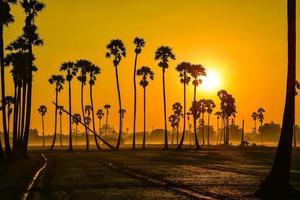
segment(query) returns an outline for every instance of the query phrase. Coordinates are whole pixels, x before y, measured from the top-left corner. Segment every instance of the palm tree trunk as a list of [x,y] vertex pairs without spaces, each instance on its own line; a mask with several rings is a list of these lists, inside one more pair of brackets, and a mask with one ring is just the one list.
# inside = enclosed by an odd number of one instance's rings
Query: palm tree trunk
[[27,85],[24,81],[23,85],[22,98],[22,112],[21,116],[22,114],[21,131],[19,134],[19,138],[22,138],[24,134],[24,130],[25,126],[24,128],[26,113],[25,114],[26,106],[26,97],[27,89]]
[[294,148],[298,147],[297,146],[297,142],[296,133],[296,127],[294,123],[294,131],[293,129],[294,137]]
[[76,140],[76,147],[78,144],[78,134],[77,123],[75,126]]
[[119,134],[117,143],[116,148],[118,150],[120,146],[121,141],[122,127],[122,111],[121,113],[122,107],[121,97],[120,90],[119,82],[118,73],[118,66],[115,66],[116,79],[117,85],[118,94],[119,108]]
[[208,147],[210,144],[210,140],[209,142],[210,138],[210,134],[209,136],[210,132],[210,114],[208,114],[208,121],[207,134],[207,141]]
[[45,146],[45,140],[44,127],[44,117],[42,114],[42,130],[43,130],[42,134],[43,142],[42,140],[43,146],[44,148]]
[[[60,114],[60,146],[63,146],[62,141],[62,114]],[[61,112],[61,111],[60,110],[60,112]]]
[[[91,104],[92,110],[91,108],[92,112],[92,116],[93,130],[94,132],[95,134],[96,133],[95,122],[94,105],[93,102],[93,93],[92,86],[90,83],[90,98]],[[98,150],[101,150],[100,146],[97,139],[96,135],[94,134],[94,137],[95,143]],[[99,134],[100,136],[100,131]]]
[[[56,138],[57,124],[57,109],[58,111],[57,106],[56,106],[55,106],[55,119],[54,132],[53,141],[51,146],[51,150],[53,150],[55,144]],[[55,98],[56,105],[58,104],[58,92],[56,89],[56,100]]]
[[144,93],[144,102],[143,106],[144,114],[144,126],[143,141],[143,148],[147,147],[145,146],[146,144],[146,89],[147,88],[143,87]]
[[2,144],[1,139],[0,140],[0,164],[3,163],[5,158],[4,155]]
[[260,125],[261,135],[261,143],[263,146],[263,138],[262,125],[262,121]]
[[244,146],[244,119],[242,122],[242,131],[241,144],[240,146]]
[[[71,151],[73,150],[72,139],[72,119],[70,114],[69,116],[69,149],[67,150]],[[71,115],[72,113],[72,100],[71,85],[71,81],[68,82],[69,86],[68,85],[69,89],[68,87],[69,90],[69,111]]]
[[[182,135],[179,146],[178,145],[177,150],[180,150],[182,147],[184,140],[186,128],[186,83],[184,83],[184,107],[183,105],[184,109],[184,113],[183,124],[183,130]],[[186,76],[184,73],[184,77]]]
[[[194,130],[195,143],[196,149],[196,150],[200,150],[200,146],[198,140],[197,134],[196,119],[196,112],[194,109],[193,114]],[[194,97],[193,102],[196,102],[196,85],[194,85]]]
[[168,138],[167,125],[167,121],[166,106],[166,97],[165,82],[165,69],[163,68],[162,78],[163,80],[163,93],[164,109],[164,120],[165,136],[164,148],[165,150],[168,149]]
[[133,149],[135,149],[136,137],[136,114],[137,100],[136,81],[136,74],[137,60],[138,56],[137,52],[135,56],[134,69],[133,79],[134,81],[134,113],[133,128]]
[[106,119],[105,132],[105,137],[107,134],[108,122],[108,118],[109,112],[108,114],[108,109],[106,109]]
[[83,89],[84,85],[82,81],[81,86],[81,108],[82,112],[83,122],[85,125],[86,142],[86,151],[89,151],[89,144],[88,131],[86,127],[87,126],[85,122],[84,106],[83,97],[83,93],[84,93]]
[[99,135],[102,135],[100,134],[101,130],[101,119],[99,117]]
[[179,125],[177,125],[176,130],[176,145],[178,145],[179,141],[178,142],[179,134]]
[[217,146],[219,142],[220,133],[219,130],[219,118],[217,118],[217,128],[216,132],[217,130],[216,144]]
[[256,193],[256,195],[261,198],[272,197],[275,199],[275,197],[283,199],[296,199],[300,198],[299,193],[292,188],[289,183],[290,179],[290,172],[292,149],[293,130],[293,126],[295,121],[295,93],[296,71],[296,0],[288,0],[288,70],[286,90],[286,96],[284,112],[281,133],[280,138],[272,168],[270,173],[265,180],[261,185],[260,189]]
[[202,140],[204,146],[205,144],[205,128],[204,124],[205,126],[204,121],[204,112],[202,115],[202,137],[203,135]]

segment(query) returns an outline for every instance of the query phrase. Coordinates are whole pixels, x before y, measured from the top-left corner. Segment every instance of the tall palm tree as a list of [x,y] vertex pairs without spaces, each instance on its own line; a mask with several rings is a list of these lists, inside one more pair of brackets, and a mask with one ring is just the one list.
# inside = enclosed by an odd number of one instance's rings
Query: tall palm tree
[[265,112],[264,108],[259,108],[257,112],[257,117],[260,123],[261,138],[261,142],[263,145],[263,134],[262,129],[261,129],[263,124],[264,118],[264,112]]
[[209,147],[210,143],[209,140],[210,134],[209,136],[210,132],[210,115],[211,115],[213,111],[216,106],[214,102],[212,101],[214,100],[209,99],[208,98],[205,102],[206,111],[208,115],[207,128],[207,143]]
[[142,147],[145,148],[146,146],[146,88],[149,84],[148,78],[150,78],[150,80],[153,80],[154,78],[154,73],[151,69],[151,68],[146,66],[142,66],[141,68],[137,70],[137,75],[142,77],[141,81],[140,82],[140,86],[144,87],[143,88],[143,96],[144,96],[143,100],[144,104],[143,103],[144,118],[143,135],[143,143]]
[[102,109],[98,109],[96,113],[96,115],[99,120],[99,136],[101,132],[101,121],[104,115],[104,113]]
[[[89,77],[90,93],[91,113],[92,111],[92,121],[93,129],[94,133],[96,133],[95,122],[94,104],[93,101],[93,86],[95,85],[96,79],[96,75],[100,74],[100,68],[98,66],[92,65],[88,68]],[[95,134],[94,134],[94,138],[97,149],[99,150],[101,149],[97,138]]]
[[106,111],[106,118],[105,133],[105,137],[107,134],[108,123],[109,109],[112,107],[108,104],[107,104],[103,106],[105,107],[104,108]]
[[62,137],[62,116],[63,112],[62,111],[64,107],[62,106],[58,106],[60,119],[60,146],[62,147],[63,146]]
[[183,117],[183,130],[182,135],[179,146],[177,148],[178,150],[181,149],[184,141],[184,139],[186,128],[186,87],[189,83],[191,79],[190,75],[189,77],[189,72],[191,65],[190,63],[186,62],[181,62],[176,68],[176,69],[180,74],[179,73],[180,81],[184,87],[184,94]]
[[[88,69],[92,64],[90,61],[82,59],[81,59],[77,61],[75,65],[77,65],[76,66],[80,72],[79,76],[77,78],[81,83],[81,109],[83,121],[85,124],[85,120],[84,103],[84,87],[86,83],[87,79],[87,75]],[[86,151],[89,151],[89,143],[88,130],[86,126],[85,126],[86,144]]]
[[[192,64],[190,67],[189,73],[193,79],[192,83],[193,83],[194,88],[194,92],[193,103],[195,105],[191,107],[195,109],[196,109],[196,96],[197,96],[196,92],[197,87],[202,83],[202,80],[199,78],[202,76],[206,76],[206,69],[200,64]],[[193,112],[193,117],[194,133],[196,149],[199,150],[200,148],[200,147],[197,135],[197,128],[196,124],[197,116],[196,117],[197,112],[196,110],[192,111],[191,109],[192,114]]]
[[253,112],[251,116],[252,120],[253,118],[254,124],[254,133],[256,133],[256,123],[258,115],[257,112]]
[[173,104],[172,109],[174,114],[177,118],[177,123],[178,121],[177,125],[176,130],[177,128],[176,133],[176,143],[178,146],[179,140],[178,142],[179,136],[179,131],[180,119],[182,116],[183,115],[182,110],[182,105],[178,102],[177,102]]
[[76,113],[72,116],[74,116],[72,122],[73,123],[75,123],[75,140],[76,146],[78,143],[77,144],[78,139],[78,128],[77,130],[78,125],[81,121],[81,115],[77,113]]
[[11,13],[11,5],[16,4],[18,0],[0,0],[0,50],[1,80],[1,99],[2,105],[0,106],[4,109],[2,109],[2,123],[4,135],[4,139],[6,156],[8,158],[10,158],[12,153],[11,147],[9,142],[9,138],[7,129],[6,112],[6,107],[5,96],[6,98],[5,89],[5,79],[4,52],[4,27],[8,27],[9,24],[14,22],[14,18],[12,14]]
[[[52,86],[53,83],[55,87],[55,102],[57,106],[58,104],[58,94],[62,91],[63,87],[63,85],[65,81],[64,77],[61,75],[52,75],[49,80],[49,82]],[[57,112],[58,108],[56,105],[55,110],[55,117],[54,134],[53,141],[51,147],[51,151],[54,147],[56,139],[57,123]]]
[[71,118],[72,112],[72,98],[71,87],[71,83],[72,79],[76,76],[78,69],[74,62],[66,62],[62,64],[60,68],[60,71],[64,71],[67,73],[66,78],[66,79],[68,82],[68,89],[69,95],[68,93],[69,99],[69,114],[70,112],[69,119],[69,151],[71,151],[73,150],[72,145],[72,116]]
[[39,106],[38,111],[42,118],[42,144],[44,148],[45,145],[45,139],[44,124],[44,116],[46,115],[47,111],[47,107],[44,105],[40,105],[40,108]]
[[[116,79],[118,94],[119,107],[119,111],[122,110],[122,106],[120,88],[119,84],[118,69],[118,65],[119,65],[122,58],[122,57],[126,57],[126,49],[122,41],[118,39],[114,40],[112,40],[107,46],[108,53],[107,51],[106,56],[108,58],[112,57],[113,59],[113,64],[115,68]],[[119,113],[119,133],[118,140],[116,145],[116,149],[118,150],[120,146],[121,138],[121,134],[122,134],[121,130],[122,122],[122,115],[120,111]]]
[[162,74],[163,88],[163,92],[164,110],[164,121],[165,135],[164,148],[165,150],[168,149],[168,137],[167,126],[167,122],[166,103],[166,98],[165,79],[165,70],[169,67],[169,63],[170,59],[172,60],[176,60],[175,55],[170,47],[166,46],[160,46],[155,53],[155,60],[158,60],[159,62],[159,67],[162,68]]
[[259,190],[255,193],[259,198],[270,199],[299,199],[300,197],[299,193],[294,189],[290,185],[290,171],[291,161],[292,147],[293,131],[295,112],[295,92],[296,70],[296,0],[288,0],[287,8],[288,8],[288,66],[285,107],[284,111],[283,120],[280,138],[272,168],[270,173],[261,185]]
[[133,42],[135,46],[135,54],[134,71],[133,75],[134,87],[134,112],[133,129],[133,149],[135,149],[136,141],[136,113],[137,101],[136,82],[137,66],[138,56],[141,52],[143,47],[145,46],[145,42],[143,38],[140,38],[136,37]]

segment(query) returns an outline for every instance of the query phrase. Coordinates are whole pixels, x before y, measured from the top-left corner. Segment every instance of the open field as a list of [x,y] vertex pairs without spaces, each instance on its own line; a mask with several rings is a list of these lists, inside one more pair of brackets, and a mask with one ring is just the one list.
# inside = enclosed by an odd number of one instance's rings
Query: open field
[[[47,161],[47,166],[32,188],[29,194],[29,199],[253,199],[252,195],[265,175],[270,170],[275,148],[255,149],[248,149],[212,147],[198,152],[191,149],[178,152],[174,150],[164,151],[157,147],[152,149],[134,151],[130,150],[112,151],[95,151],[87,152],[80,150],[71,153],[61,149],[52,152],[44,151]],[[43,163],[41,152],[35,148],[31,151],[29,160],[10,164],[1,168],[0,199],[15,199],[21,196],[34,173]],[[291,174],[292,184],[300,191],[300,151],[296,150],[293,154],[293,158]]]

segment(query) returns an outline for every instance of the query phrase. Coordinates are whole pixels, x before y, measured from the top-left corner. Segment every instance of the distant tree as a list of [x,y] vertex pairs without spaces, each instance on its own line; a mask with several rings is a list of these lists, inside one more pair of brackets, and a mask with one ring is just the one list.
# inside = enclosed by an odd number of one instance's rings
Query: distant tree
[[72,79],[76,76],[78,69],[76,64],[72,62],[66,62],[62,64],[60,68],[60,71],[65,71],[66,73],[66,79],[68,82],[68,87],[69,109],[69,114],[70,112],[69,119],[69,151],[71,151],[73,150],[72,143],[72,116],[71,118],[72,112],[72,98],[71,87],[71,83]]
[[206,110],[206,100],[204,99],[202,99],[198,101],[199,107],[198,106],[200,114],[199,121],[199,133],[203,132],[202,133],[202,144],[205,145],[205,122],[204,117]]
[[169,63],[170,59],[175,60],[175,55],[170,47],[166,46],[160,46],[155,53],[155,60],[158,60],[159,62],[159,67],[162,68],[162,72],[163,88],[163,92],[164,110],[164,121],[165,135],[164,148],[165,150],[168,149],[168,138],[167,127],[167,123],[166,104],[166,98],[165,79],[165,70],[169,67]]
[[[88,129],[90,127],[91,119],[89,116],[85,116],[84,120],[86,125],[87,125]],[[87,135],[89,135],[89,129],[86,130],[88,130]]]
[[254,130],[253,128],[255,134],[256,132],[256,123],[258,116],[257,112],[253,112],[251,116],[254,122]]
[[98,109],[98,112],[97,110],[96,115],[99,120],[99,136],[101,132],[101,121],[104,115],[104,113],[102,109]]
[[107,134],[108,123],[109,109],[112,107],[108,104],[107,104],[103,106],[105,107],[104,108],[106,111],[106,118],[105,133],[105,137]]
[[[265,110],[263,108],[259,108],[257,112],[257,119],[259,120],[260,124],[260,130],[263,124],[264,118],[264,114]],[[261,131],[261,142],[263,145],[263,134]]]
[[[199,107],[200,105],[197,101],[193,101],[192,104],[191,108],[189,109],[193,116],[194,122],[198,120],[197,119],[201,118],[200,117],[200,113],[201,115]],[[196,134],[194,134],[195,140],[196,149],[199,150],[200,150],[200,146],[197,138],[197,128],[195,129],[196,126],[194,124],[194,132],[195,130],[196,132]]]
[[145,42],[143,38],[140,38],[136,37],[133,42],[135,46],[135,54],[134,71],[133,75],[134,87],[134,114],[133,131],[133,149],[135,149],[136,141],[136,109],[137,105],[136,105],[137,100],[136,83],[137,68],[138,56],[141,52],[143,47],[145,46]]
[[[126,57],[126,49],[122,41],[118,39],[114,40],[112,40],[107,46],[108,53],[107,51],[106,56],[108,58],[113,57],[113,64],[115,68],[116,78],[118,94],[119,107],[119,111],[122,110],[122,105],[120,89],[119,83],[118,68],[119,65],[122,58],[122,57]],[[121,141],[122,129],[121,131],[122,121],[122,115],[120,111],[119,114],[119,133],[118,140],[116,145],[116,149],[118,150],[120,146]]]
[[176,68],[176,69],[179,73],[180,81],[183,85],[184,87],[184,97],[183,114],[183,130],[182,135],[179,146],[177,148],[178,150],[181,149],[183,144],[186,130],[186,87],[189,83],[191,79],[190,74],[189,76],[189,72],[191,65],[191,64],[187,62],[181,62]]
[[208,99],[205,101],[205,105],[206,111],[208,115],[207,128],[208,126],[207,131],[207,142],[208,146],[210,145],[209,138],[209,137],[210,131],[209,133],[210,127],[209,129],[210,125],[210,115],[211,115],[213,111],[216,106],[214,102],[212,101],[214,100]]
[[[196,90],[198,86],[202,83],[202,80],[199,78],[202,76],[206,76],[206,70],[202,65],[198,64],[192,64],[190,68],[189,73],[193,79],[192,84],[193,82],[194,90],[194,95],[192,104],[192,108],[196,109],[197,107],[196,94]],[[197,116],[198,112],[197,110],[189,110],[193,113],[193,117],[194,133],[196,149],[199,150],[200,148],[200,147],[197,135],[197,131],[196,120],[201,116]]]
[[152,80],[154,79],[154,74],[150,67],[144,66],[143,66],[137,70],[137,75],[142,77],[142,78],[139,84],[143,87],[143,96],[144,96],[143,100],[144,104],[143,103],[144,119],[143,136],[143,148],[147,147],[146,146],[146,88],[149,84],[149,79]]
[[[53,83],[55,87],[55,102],[57,106],[58,104],[58,94],[62,91],[63,87],[63,85],[65,81],[64,77],[61,75],[52,75],[49,80],[49,82],[52,86]],[[51,150],[53,150],[55,143],[56,139],[57,123],[57,112],[58,108],[56,105],[55,110],[55,117],[54,134],[53,141],[51,146]]]
[[64,107],[62,106],[58,106],[60,119],[60,146],[63,146],[62,137],[62,116],[63,112],[62,111]]
[[177,129],[178,125],[178,119],[176,115],[175,114],[171,114],[173,115],[170,115],[168,119],[169,119],[170,124],[172,128],[172,135],[171,144],[173,144],[174,138],[174,129]]
[[72,122],[73,123],[75,123],[75,140],[77,146],[78,143],[78,128],[77,130],[78,125],[81,121],[81,115],[77,113],[76,113],[72,116],[74,116]]
[[177,118],[176,136],[176,143],[178,146],[179,140],[178,142],[179,136],[179,131],[180,119],[183,115],[182,108],[183,108],[181,104],[178,102],[177,102],[173,104],[172,109],[174,114]]
[[47,111],[47,107],[44,105],[40,105],[40,108],[39,106],[38,111],[42,118],[42,144],[44,148],[45,145],[45,139],[44,124],[44,116],[46,115]]

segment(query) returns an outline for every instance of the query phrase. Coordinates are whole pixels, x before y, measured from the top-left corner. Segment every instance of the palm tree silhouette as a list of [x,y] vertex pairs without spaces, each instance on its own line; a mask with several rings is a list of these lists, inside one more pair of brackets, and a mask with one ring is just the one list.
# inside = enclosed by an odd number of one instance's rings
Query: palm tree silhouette
[[46,115],[47,111],[47,107],[44,105],[40,105],[40,108],[39,106],[38,111],[42,118],[42,144],[44,148],[45,145],[45,139],[44,124],[44,116]]
[[103,106],[105,107],[104,108],[106,111],[106,118],[105,133],[105,137],[107,134],[108,123],[109,109],[112,107],[108,104],[107,104]]
[[[2,123],[4,135],[4,139],[6,156],[7,158],[11,158],[12,151],[10,146],[8,133],[7,126],[6,106],[5,97],[6,97],[5,90],[5,76],[4,55],[4,27],[7,27],[9,24],[14,22],[14,18],[12,14],[10,13],[11,11],[11,5],[16,4],[18,0],[1,0],[0,3],[0,49],[1,79],[1,89],[2,115]],[[0,161],[1,163],[1,159],[0,157]]]
[[[86,105],[84,111],[86,115],[85,115],[86,117],[84,119],[85,123],[89,128],[89,124],[90,124],[92,120],[90,116],[91,115],[92,107],[91,105]],[[89,138],[89,131],[87,128],[87,135]]]
[[190,130],[191,128],[190,120],[190,116],[193,115],[192,112],[187,112],[186,115],[187,115],[188,127],[189,131],[190,145],[192,144],[192,135]]
[[[122,58],[122,57],[126,57],[126,49],[122,41],[118,39],[114,40],[112,40],[107,46],[108,53],[107,51],[106,56],[108,58],[113,57],[113,64],[115,68],[116,79],[117,85],[118,95],[119,107],[119,111],[122,110],[122,106],[120,88],[119,84],[118,69],[118,65],[119,65]],[[122,122],[122,114],[123,113],[119,112],[119,133],[118,140],[116,145],[116,149],[118,150],[120,146],[121,138],[121,134],[122,134],[121,130]]]
[[[92,64],[91,62],[87,60],[81,59],[82,60],[78,60],[75,65],[80,71],[80,73],[78,77],[77,78],[81,83],[81,109],[83,121],[85,124],[85,120],[84,104],[84,87],[86,83],[87,79],[87,75],[88,69]],[[89,151],[89,142],[88,131],[87,127],[85,127],[86,141],[86,151]]]
[[210,144],[209,140],[210,134],[209,136],[210,132],[210,115],[211,115],[213,111],[216,106],[214,102],[212,101],[214,100],[208,99],[205,101],[205,105],[206,111],[208,114],[207,129],[207,143],[209,147]]
[[[89,127],[91,120],[92,119],[88,116],[85,116],[84,121],[84,122],[87,126],[88,127]],[[89,135],[89,128],[87,131],[87,135]]]
[[178,127],[178,119],[176,115],[175,114],[171,114],[173,115],[170,115],[168,119],[169,119],[170,124],[172,128],[172,136],[171,143],[173,146],[174,136],[174,129]]
[[190,63],[186,62],[181,62],[176,68],[176,69],[180,74],[179,73],[180,81],[184,87],[184,94],[183,117],[183,130],[182,135],[179,146],[177,148],[178,150],[181,149],[184,141],[184,139],[186,128],[186,87],[189,83],[191,79],[190,75],[189,77],[189,72],[191,65]]
[[181,104],[178,102],[177,102],[173,104],[172,109],[174,113],[174,114],[177,118],[176,137],[176,143],[178,146],[179,140],[178,142],[179,136],[179,131],[180,119],[183,115],[182,108],[183,108]]
[[288,70],[286,90],[286,96],[284,112],[281,133],[280,138],[272,168],[270,173],[261,185],[259,190],[255,193],[257,197],[267,199],[299,199],[300,197],[299,193],[294,189],[292,187],[289,182],[290,180],[291,152],[292,153],[293,128],[295,120],[295,92],[296,70],[296,0],[288,0],[287,8],[288,10],[287,14],[288,18]]
[[69,112],[71,115],[69,115],[69,151],[71,151],[73,150],[72,145],[72,116],[71,118],[72,113],[72,98],[71,87],[71,83],[72,79],[76,76],[78,69],[74,62],[66,62],[62,64],[60,68],[60,71],[64,71],[67,73],[66,78],[67,82],[68,80],[69,104]]
[[[52,75],[49,80],[49,82],[52,86],[53,83],[55,87],[55,101],[56,105],[58,104],[58,96],[59,92],[61,92],[63,88],[63,85],[65,81],[64,77],[61,75]],[[54,134],[53,141],[51,146],[51,150],[53,150],[55,143],[56,139],[57,123],[57,113],[58,107],[56,106],[55,109],[55,117]]]
[[155,60],[158,60],[159,62],[159,67],[162,68],[162,72],[163,88],[163,92],[164,110],[164,121],[165,135],[164,148],[165,150],[168,149],[168,140],[167,123],[166,104],[166,98],[165,79],[165,70],[169,67],[169,63],[170,59],[172,60],[176,60],[175,55],[170,47],[166,46],[160,46],[155,53]]
[[256,112],[253,112],[251,116],[254,122],[254,133],[256,133],[256,122],[258,115]]
[[121,120],[122,118],[121,125],[121,133],[123,133],[123,120],[126,113],[127,112],[126,109],[123,109],[118,112],[121,114]]
[[[192,105],[189,110],[192,113],[194,121],[197,121],[197,119],[199,119],[200,118],[201,112],[200,112],[200,105],[198,101],[194,101],[192,102]],[[197,128],[196,125],[194,125],[194,133],[195,133],[195,131],[196,131],[196,134],[194,134],[195,144],[196,145],[196,148],[198,150],[200,149],[200,146],[197,138]],[[195,129],[196,128],[196,130]]]
[[[204,67],[200,64],[192,64],[190,67],[189,73],[193,79],[192,83],[193,83],[194,88],[194,92],[193,103],[192,108],[197,108],[196,96],[196,92],[197,86],[201,84],[202,80],[199,78],[202,76],[206,76],[206,71]],[[197,135],[197,129],[196,122],[197,118],[196,114],[198,113],[196,109],[195,111],[189,110],[193,113],[193,117],[194,133],[196,149],[199,150],[200,148],[200,147]]]
[[78,129],[77,128],[80,121],[81,123],[81,115],[77,113],[75,113],[73,118],[72,123],[75,123],[75,141],[77,146],[78,142],[77,144],[78,137]]
[[[96,133],[95,122],[94,104],[93,101],[93,86],[95,85],[96,79],[96,75],[100,74],[100,68],[98,66],[92,65],[88,68],[89,77],[90,93],[91,110],[92,114],[92,121],[93,129],[94,133]],[[101,149],[97,139],[96,135],[94,134],[94,138],[97,149],[99,150]]]
[[148,78],[150,78],[150,80],[154,80],[154,74],[150,67],[144,66],[141,67],[141,68],[137,70],[137,75],[142,77],[142,78],[139,84],[143,87],[143,96],[144,96],[143,100],[144,104],[143,103],[144,118],[143,135],[143,143],[142,147],[145,148],[146,146],[146,88],[149,84]]
[[101,132],[101,121],[104,115],[104,113],[102,109],[98,109],[96,113],[96,115],[99,120],[99,136]]
[[261,138],[261,144],[263,144],[263,136],[262,127],[264,119],[264,114],[265,110],[263,108],[259,108],[257,112],[257,117],[260,123]]
[[63,115],[62,109],[65,107],[61,106],[58,106],[60,119],[60,146],[63,146],[62,137],[62,113]]
[[219,143],[219,139],[221,142],[221,132],[219,131],[220,127],[219,129],[220,125],[219,127],[220,121],[220,119],[222,115],[222,112],[221,111],[217,111],[216,113],[215,111],[215,114],[217,118],[217,140],[216,144],[218,145]]
[[[204,146],[205,144],[205,136],[204,131],[205,133],[205,126],[204,128],[205,122],[204,117],[206,110],[206,100],[204,99],[202,99],[198,101],[199,105],[199,107],[200,115],[203,117],[199,118],[199,134],[202,131],[202,142]],[[202,127],[202,130],[201,129]]]
[[145,46],[145,42],[144,39],[136,37],[134,40],[135,48],[135,54],[134,71],[133,75],[134,87],[134,112],[133,129],[133,149],[135,149],[136,141],[136,111],[137,103],[136,80],[137,66],[138,56],[141,52],[143,47]]

